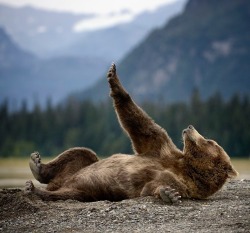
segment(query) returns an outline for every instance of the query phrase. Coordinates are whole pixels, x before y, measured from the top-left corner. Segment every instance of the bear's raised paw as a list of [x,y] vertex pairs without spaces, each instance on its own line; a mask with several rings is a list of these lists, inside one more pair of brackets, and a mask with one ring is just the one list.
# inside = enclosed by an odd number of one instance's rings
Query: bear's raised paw
[[112,63],[112,64],[107,74],[107,77],[109,80],[116,77],[116,67],[115,63]]

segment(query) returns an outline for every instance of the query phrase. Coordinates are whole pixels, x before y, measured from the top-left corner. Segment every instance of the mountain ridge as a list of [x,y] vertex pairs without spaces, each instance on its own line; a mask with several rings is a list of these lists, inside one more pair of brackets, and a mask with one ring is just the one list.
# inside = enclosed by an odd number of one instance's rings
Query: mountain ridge
[[[91,42],[88,47],[86,44],[76,46],[76,53],[65,52],[68,42],[72,40],[69,30],[72,30],[72,26],[76,19],[79,20],[83,17],[93,17],[90,15],[76,15],[65,13],[61,14],[57,12],[54,18],[54,12],[35,9],[30,7],[18,8],[4,7],[0,4],[0,27],[5,28],[0,31],[0,49],[2,49],[0,56],[0,103],[6,99],[17,109],[24,99],[31,106],[38,101],[43,108],[47,104],[47,99],[51,98],[53,104],[57,104],[69,94],[73,91],[82,90],[92,85],[95,81],[101,77],[103,72],[108,69],[110,59],[115,60],[122,57],[123,53],[127,52],[139,38],[135,32],[138,27],[144,27],[148,30],[154,25],[162,23],[165,17],[165,19],[178,10],[180,11],[181,5],[186,0],[181,0],[172,6],[167,5],[151,13],[147,12],[140,14],[133,24],[124,24],[104,30],[98,32],[95,37],[99,40],[92,44],[94,37],[90,36],[87,41]],[[21,40],[25,41],[26,45],[30,46],[29,50],[24,49],[25,46],[20,46]],[[43,56],[37,52],[31,53],[33,47],[47,55]],[[123,42],[117,39],[118,35],[124,36]],[[148,25],[146,18],[150,17],[150,25]],[[60,26],[62,23],[66,29],[64,31]],[[144,30],[138,30],[138,35]],[[49,50],[51,54],[47,54],[46,50]],[[175,7],[172,13],[166,11],[170,11]],[[56,31],[59,27],[60,31]],[[12,36],[16,33],[16,37]],[[20,35],[22,39],[18,38]]]
[[[94,56],[92,57],[100,56],[96,48],[103,49],[108,48],[102,55],[102,59],[108,57],[107,61],[111,59],[111,55],[115,59],[121,58],[127,51],[139,41],[154,27],[161,25],[173,15],[181,11],[182,7],[186,0],[179,0],[174,3],[164,5],[152,12],[143,12],[138,15],[129,23],[122,23],[102,29],[91,31],[76,32],[72,29],[79,21],[91,19],[99,15],[89,14],[75,14],[67,12],[60,12],[29,7],[16,8],[0,4],[0,26],[4,27],[8,33],[20,47],[35,54],[40,57],[45,58],[50,58],[54,56],[75,56],[79,57]],[[115,42],[114,36],[118,38],[123,47],[117,52],[117,47],[112,47]],[[108,36],[112,32],[113,37]]]
[[[57,103],[73,90],[77,90],[78,88],[90,85],[97,80],[101,70],[105,69],[107,63],[97,58],[62,57],[47,59],[41,59],[30,53],[20,49],[4,30],[0,28],[0,104],[7,99],[10,102],[12,110],[18,109],[22,101],[26,100],[30,109],[37,101],[43,108],[50,97],[53,103]],[[94,66],[96,69],[92,70]]]
[[[122,82],[131,94],[139,101],[158,101],[169,102],[186,101],[190,96],[194,89],[198,88],[201,93],[201,97],[205,99],[219,91],[226,100],[236,93],[249,95],[249,82],[250,39],[248,22],[250,22],[250,2],[242,0],[232,2],[223,0],[218,3],[214,0],[212,1],[204,0],[200,1],[194,0],[189,0],[183,13],[169,21],[164,27],[155,30],[140,44],[116,65]],[[107,98],[108,89],[104,79],[86,91],[80,93],[76,93],[75,97],[79,99],[90,99],[94,101],[99,101]]]

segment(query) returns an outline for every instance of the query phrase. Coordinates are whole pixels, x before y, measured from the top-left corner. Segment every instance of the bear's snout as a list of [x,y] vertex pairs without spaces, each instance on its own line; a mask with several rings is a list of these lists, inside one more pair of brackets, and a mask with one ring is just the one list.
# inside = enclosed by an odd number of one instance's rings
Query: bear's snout
[[182,131],[182,133],[183,137],[187,132],[188,134],[188,131],[192,131],[196,129],[191,125],[190,124],[187,128]]

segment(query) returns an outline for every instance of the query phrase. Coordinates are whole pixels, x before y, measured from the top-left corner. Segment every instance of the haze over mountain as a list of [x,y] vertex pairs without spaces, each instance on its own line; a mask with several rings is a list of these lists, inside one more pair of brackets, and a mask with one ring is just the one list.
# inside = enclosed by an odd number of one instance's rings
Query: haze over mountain
[[24,99],[27,101],[29,106],[33,105],[35,101],[38,102],[44,106],[50,96],[55,104],[63,98],[71,91],[90,85],[97,80],[100,70],[104,70],[106,67],[106,63],[91,59],[76,57],[60,57],[43,60],[38,58],[32,54],[24,51],[17,46],[9,37],[1,27],[0,30],[0,103],[6,99],[11,103],[13,109],[17,108]]
[[[240,0],[235,1],[221,0],[190,0],[182,14],[174,18],[163,27],[155,30],[141,43],[123,59],[117,65],[120,77],[125,86],[136,100],[143,101],[147,100],[154,101],[168,102],[185,101],[189,99],[194,88],[199,88],[201,95],[204,99],[219,91],[226,100],[236,93],[250,95],[250,32],[249,28],[250,16],[250,1]],[[79,99],[91,99],[97,101],[107,98],[108,94],[108,86],[104,77],[103,80],[97,82],[93,87],[86,91],[76,93],[73,96]]]
[[76,33],[73,29],[75,24],[80,20],[89,19],[94,15],[76,15],[68,13],[50,12],[29,7],[17,8],[0,5],[0,48],[0,103],[7,98],[12,104],[13,108],[17,108],[24,98],[31,107],[35,102],[39,102],[44,106],[50,97],[53,103],[57,103],[73,91],[82,90],[92,85],[95,81],[101,77],[113,60],[118,60],[126,53],[151,29],[162,24],[175,14],[181,10],[185,0],[181,0],[172,5],[168,5],[153,12],[146,12],[138,16],[132,22],[101,30],[88,32],[80,32]]
[[[74,14],[65,12],[56,12],[37,9],[28,6],[19,8],[10,7],[0,4],[0,24],[20,47],[35,54],[40,57],[72,56],[79,56],[83,57],[87,56],[100,57],[108,61],[120,59],[123,55],[135,45],[152,29],[162,25],[174,15],[178,14],[182,10],[186,0],[180,0],[176,2],[162,7],[152,12],[144,12],[136,16],[131,22],[119,24],[113,27],[104,28],[94,30],[93,24],[93,30],[83,31],[79,26],[82,22],[97,18],[99,15],[94,15]],[[124,14],[129,14],[129,12],[124,11]]]
[[23,49],[31,52],[37,55],[37,56],[46,57],[53,53],[54,50],[59,49],[67,45],[73,41],[73,36],[74,32],[72,30],[75,23],[81,20],[86,19],[86,20],[94,16],[92,15],[75,14],[69,13],[57,12],[42,10],[27,6],[19,8],[7,6],[0,3],[0,26],[4,28],[11,38]]
[[[182,10],[186,1],[187,0],[180,0],[176,2],[162,7],[152,12],[144,12],[135,17],[132,21],[128,23],[120,24],[116,26],[99,30],[79,33],[78,40],[74,43],[73,43],[66,49],[65,53],[78,56],[80,55],[95,56],[105,58],[109,65],[112,60],[119,60],[136,45],[153,29],[163,26],[169,19],[175,15],[180,13]],[[64,50],[62,50],[57,53],[64,52]]]

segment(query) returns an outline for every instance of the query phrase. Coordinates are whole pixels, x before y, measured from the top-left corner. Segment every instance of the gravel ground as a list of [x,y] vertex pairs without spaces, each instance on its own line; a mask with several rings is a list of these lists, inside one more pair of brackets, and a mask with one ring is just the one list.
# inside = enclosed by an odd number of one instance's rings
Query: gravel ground
[[51,202],[46,202],[33,195],[26,196],[21,189],[4,189],[0,191],[0,232],[101,232],[117,232],[121,233],[140,232],[144,233],[157,231],[158,232],[226,232],[250,232],[250,180],[237,180],[227,183],[223,189],[213,196],[206,200],[183,200],[181,204],[177,205],[168,205],[152,197],[141,198],[126,200],[119,202],[102,201],[89,203],[84,203],[72,200]]

